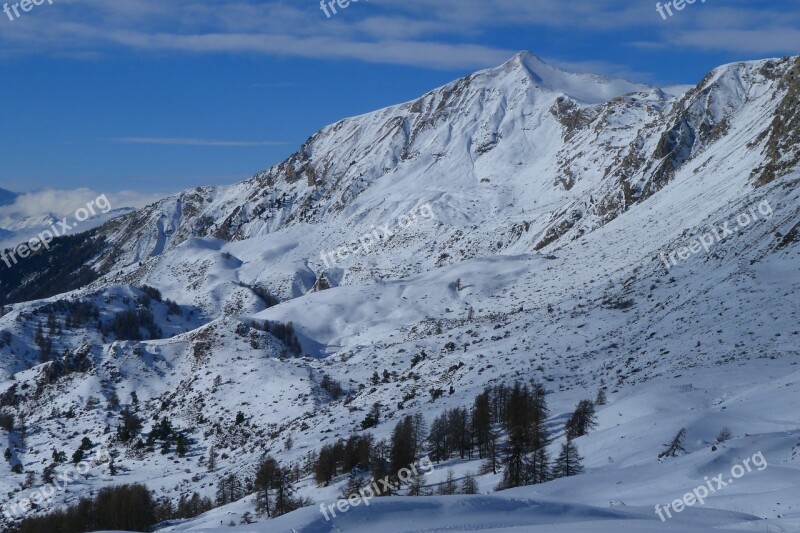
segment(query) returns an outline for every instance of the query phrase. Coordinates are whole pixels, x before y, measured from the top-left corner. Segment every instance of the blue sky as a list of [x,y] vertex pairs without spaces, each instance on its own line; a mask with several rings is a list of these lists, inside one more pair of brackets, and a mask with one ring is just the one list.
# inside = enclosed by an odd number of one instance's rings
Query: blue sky
[[316,0],[53,0],[52,6],[46,0],[13,20],[0,12],[0,96],[3,103],[0,124],[0,187],[20,191],[85,188],[100,192],[133,191],[147,196],[195,186],[237,182],[284,159],[319,128],[336,120],[414,98],[431,89],[480,68],[499,65],[520,50],[528,50],[567,70],[595,72],[654,84],[697,83],[713,66],[734,61],[797,54],[800,47],[800,1],[698,0],[664,21],[651,0],[360,0],[327,19]]

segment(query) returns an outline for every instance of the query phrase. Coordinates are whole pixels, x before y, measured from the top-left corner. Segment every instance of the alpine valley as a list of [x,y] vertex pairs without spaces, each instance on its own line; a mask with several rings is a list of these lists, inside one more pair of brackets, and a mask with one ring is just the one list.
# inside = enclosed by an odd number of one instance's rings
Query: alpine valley
[[[800,56],[721,65],[694,86],[654,87],[561,70],[524,51],[497,68],[480,71],[402,104],[340,121],[314,134],[289,159],[236,185],[190,189],[55,242],[8,269],[0,263],[0,442],[6,451],[0,463],[0,525],[9,532],[24,517],[40,517],[115,485],[143,483],[159,508],[196,509],[160,523],[158,531],[532,531],[709,531],[800,531]],[[505,413],[516,386],[546,393],[542,445],[553,472],[510,482],[516,427]],[[322,512],[393,461],[394,443],[413,425],[415,458],[430,458],[434,467],[412,497],[410,484],[345,511]],[[593,407],[592,423],[568,440],[582,457],[583,474],[556,476],[573,412],[580,401]],[[360,466],[347,468],[334,459],[330,472],[320,473],[320,455],[360,439],[372,442]],[[722,473],[727,484],[663,522],[653,507],[668,505]],[[287,483],[258,489],[267,455],[277,460]],[[475,430],[481,397],[491,404],[491,446]],[[263,507],[278,491],[301,508],[274,518]],[[769,465],[733,479],[730,468],[760,453]],[[31,503],[28,496],[64,474],[49,499]],[[519,455],[523,470],[539,455]]]

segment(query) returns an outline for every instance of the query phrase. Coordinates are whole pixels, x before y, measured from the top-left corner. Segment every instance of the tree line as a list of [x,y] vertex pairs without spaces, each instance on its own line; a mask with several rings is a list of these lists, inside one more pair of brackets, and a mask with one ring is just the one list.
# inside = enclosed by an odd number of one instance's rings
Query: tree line
[[195,493],[191,496],[182,496],[176,506],[166,499],[156,499],[151,491],[141,484],[130,484],[100,489],[94,498],[83,498],[77,503],[62,510],[57,510],[40,517],[26,518],[11,531],[15,533],[38,533],[45,532],[76,533],[103,530],[150,531],[157,524],[166,520],[193,518],[213,508],[212,501]]
[[[302,466],[298,463],[285,467],[268,454],[255,467],[255,475],[247,480],[230,473],[218,481],[215,501],[198,496],[182,497],[175,507],[167,500],[157,500],[143,485],[127,485],[102,489],[94,499],[82,499],[78,504],[42,517],[26,519],[15,531],[21,533],[44,531],[77,532],[105,529],[146,531],[163,520],[194,517],[212,508],[228,504],[255,492],[258,512],[273,518],[312,503],[296,494],[295,485],[303,475],[311,475],[318,485],[326,487],[345,474],[349,479],[341,495],[345,498],[372,482],[388,479],[393,487],[380,491],[380,497],[403,492],[414,497],[429,494],[420,473],[409,479],[399,480],[398,473],[426,455],[433,461],[440,462],[456,457],[482,459],[481,474],[503,472],[497,490],[545,482],[557,478],[583,473],[582,459],[573,441],[596,427],[595,406],[605,404],[605,395],[600,393],[595,401],[581,400],[563,426],[565,440],[556,459],[549,457],[548,448],[552,441],[547,425],[549,414],[545,389],[541,384],[516,382],[511,387],[503,384],[487,387],[475,397],[470,406],[447,409],[433,419],[429,428],[422,414],[407,415],[398,421],[388,438],[377,440],[372,433],[352,434],[308,453]],[[439,490],[439,494],[477,493],[477,483],[472,475],[467,476],[458,490],[451,470]],[[141,420],[129,410],[118,430],[121,440],[131,440],[141,428]],[[153,429],[150,437],[168,442],[177,434],[164,417]],[[212,446],[207,463],[210,471],[215,469],[215,453]],[[4,425],[14,424],[4,419]]]
[[[501,385],[487,387],[475,397],[471,407],[457,407],[445,410],[432,421],[429,429],[421,414],[405,416],[397,423],[388,439],[376,440],[371,433],[355,434],[322,447],[318,453],[310,452],[306,458],[306,468],[319,486],[327,486],[340,476],[369,472],[374,481],[388,475],[396,482],[396,473],[427,452],[431,460],[438,462],[455,457],[463,459],[482,458],[481,474],[502,472],[503,477],[498,489],[541,483],[560,477],[576,475],[583,471],[582,460],[573,440],[586,434],[596,426],[595,405],[605,404],[605,395],[601,391],[594,402],[590,400],[581,400],[564,425],[565,440],[556,459],[551,458],[548,452],[552,439],[546,424],[550,413],[546,399],[547,392],[541,384],[517,382],[511,386]],[[380,404],[370,409],[362,429],[376,425],[380,419]]]

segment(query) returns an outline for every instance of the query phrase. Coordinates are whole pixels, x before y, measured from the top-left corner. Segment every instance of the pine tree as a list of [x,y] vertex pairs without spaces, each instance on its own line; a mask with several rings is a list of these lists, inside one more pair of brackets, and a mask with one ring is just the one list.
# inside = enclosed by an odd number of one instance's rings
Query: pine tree
[[425,479],[423,475],[419,472],[415,475],[413,475],[409,481],[407,492],[407,496],[428,496],[430,492],[429,490],[425,488]]
[[478,451],[478,457],[482,459],[487,456],[489,444],[492,439],[492,429],[489,391],[487,388],[484,392],[476,396],[472,410],[471,425],[472,431]]
[[415,460],[416,455],[413,418],[410,414],[397,423],[392,433],[391,440],[390,458],[389,471],[396,473],[405,468],[410,466]]
[[594,403],[595,403],[596,406],[601,406],[606,405],[607,401],[605,390],[601,389],[598,392]]
[[[386,441],[382,439],[376,443],[373,450],[371,470],[373,479],[377,484],[379,480],[391,475],[391,473],[388,468],[390,457],[390,448]],[[388,496],[392,495],[392,490],[381,485],[382,490],[379,495],[382,496]]]
[[177,438],[176,447],[176,452],[179,457],[184,458],[188,450],[187,440],[183,434],[179,434]]
[[78,449],[73,453],[72,460],[73,464],[76,465],[82,461],[84,457],[84,452],[82,449]]
[[581,400],[576,407],[574,412],[565,424],[566,437],[571,440],[586,435],[592,429],[594,429],[597,425],[594,404],[589,400]]
[[572,476],[580,474],[584,471],[582,464],[583,459],[579,454],[577,448],[569,438],[562,446],[560,453],[555,463],[553,471],[554,477],[559,478]]
[[244,496],[244,490],[240,481],[234,474],[230,474],[219,481],[216,494],[217,504],[220,506],[237,501]]
[[285,469],[279,468],[276,472],[273,484],[274,494],[274,516],[279,516],[290,512],[300,507],[304,503],[294,497],[295,488],[290,483],[288,474]]
[[687,433],[685,428],[681,428],[681,429],[676,435],[673,439],[670,444],[665,445],[667,449],[659,454],[658,458],[667,457],[674,457],[680,452],[687,453],[685,449],[682,445]]
[[543,450],[549,443],[548,435],[545,426],[548,410],[546,403],[546,392],[543,386],[534,383],[532,388],[516,382],[514,386],[502,400],[506,404],[502,411],[505,415],[504,421],[508,434],[508,445],[504,461],[505,466],[500,488],[510,488],[541,481],[548,477],[547,453]]
[[461,494],[470,495],[479,493],[479,488],[476,480],[474,474],[467,474],[463,479],[461,485],[460,492]]
[[484,462],[481,466],[480,473],[485,474],[491,473],[496,475],[501,462],[498,443],[497,442],[497,435],[493,432],[489,434],[486,451],[486,457]]
[[447,423],[446,416],[443,414],[436,417],[431,424],[428,439],[431,449],[431,458],[437,462],[446,459],[449,455]]
[[351,495],[357,494],[368,485],[368,481],[359,475],[356,471],[352,471],[348,474],[347,485],[342,490],[338,499],[348,499]]
[[456,494],[457,490],[457,485],[455,481],[454,473],[453,469],[448,469],[445,481],[439,486],[438,495],[452,495]]
[[314,464],[314,471],[313,471],[315,482],[319,485],[328,486],[333,479],[338,473],[338,459],[336,449],[331,445],[326,445],[322,447]]
[[261,462],[257,470],[254,483],[257,495],[257,509],[261,512],[266,512],[267,516],[271,517],[274,511],[271,492],[279,483],[278,479],[281,475],[281,468],[275,459],[270,456],[266,456]]
[[56,463],[51,463],[49,466],[45,467],[42,473],[42,479],[43,483],[48,484],[52,484],[55,480],[56,467],[57,467]]
[[20,447],[25,448],[26,446],[27,427],[25,419],[21,416],[20,416],[17,423],[17,434],[18,440]]
[[549,455],[546,446],[543,446],[537,450],[536,450],[529,455],[527,467],[528,475],[528,482],[531,484],[545,483],[551,479],[552,475]]
[[216,462],[217,454],[214,446],[212,445],[209,450],[208,458],[207,463],[207,468],[208,472],[212,472],[216,470]]
[[414,451],[415,457],[422,452],[427,433],[427,427],[424,416],[420,413],[416,413],[413,417],[414,447]]

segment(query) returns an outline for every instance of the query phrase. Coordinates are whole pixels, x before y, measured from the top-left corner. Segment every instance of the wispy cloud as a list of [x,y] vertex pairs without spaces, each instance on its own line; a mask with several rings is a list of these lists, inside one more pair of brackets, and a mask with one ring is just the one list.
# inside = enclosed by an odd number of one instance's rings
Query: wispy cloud
[[0,33],[0,58],[14,58],[28,53],[86,55],[109,52],[114,46],[137,50],[199,54],[220,53],[252,53],[267,56],[357,60],[374,63],[400,64],[438,68],[477,68],[499,64],[517,51],[481,43],[490,33],[509,28],[546,28],[571,32],[607,34],[624,30],[646,30],[648,38],[631,37],[631,45],[655,47],[659,45],[755,54],[772,53],[796,53],[800,45],[797,28],[800,24],[800,12],[784,0],[775,0],[766,6],[743,0],[700,4],[665,22],[656,13],[654,3],[625,0],[496,0],[374,0],[363,2],[332,19],[325,18],[316,2],[300,3],[271,0],[220,0],[213,2],[194,0],[60,0],[56,5],[16,23],[6,25]]
[[275,82],[271,83],[255,83],[250,86],[253,88],[263,88],[267,89],[296,87],[297,85],[296,83],[288,82]]
[[281,141],[234,141],[188,138],[148,137],[122,137],[110,139],[112,142],[124,144],[137,144],[158,145],[181,146],[231,147],[247,147],[270,146],[284,145],[289,143]]
[[21,220],[49,215],[58,217],[70,215],[77,209],[84,206],[90,201],[104,193],[114,209],[127,207],[138,208],[153,202],[165,196],[164,194],[151,194],[132,191],[108,192],[103,193],[86,188],[72,189],[55,189],[50,188],[19,194],[12,204],[0,206],[0,227],[8,227]]

